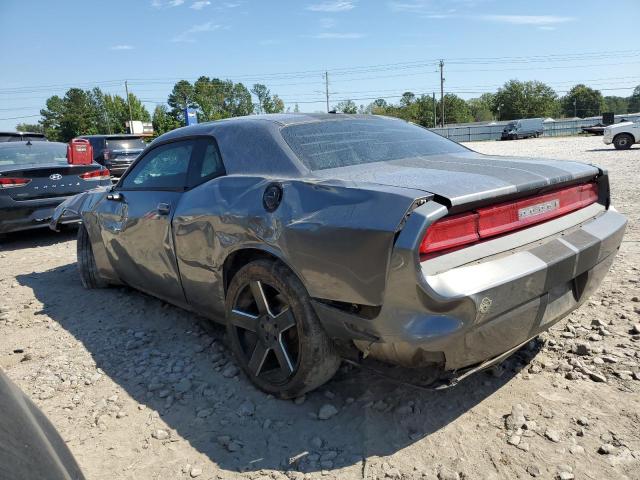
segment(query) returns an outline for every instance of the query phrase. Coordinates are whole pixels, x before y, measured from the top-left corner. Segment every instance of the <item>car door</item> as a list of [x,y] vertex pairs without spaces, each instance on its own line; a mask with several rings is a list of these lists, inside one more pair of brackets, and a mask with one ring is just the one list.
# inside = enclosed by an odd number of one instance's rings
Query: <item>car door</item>
[[189,164],[194,156],[197,140],[187,139],[159,145],[146,153],[119,182],[97,209],[104,244],[113,266],[121,280],[134,287],[171,302],[181,304],[185,302],[176,261],[172,225],[172,218],[178,204],[187,187]]

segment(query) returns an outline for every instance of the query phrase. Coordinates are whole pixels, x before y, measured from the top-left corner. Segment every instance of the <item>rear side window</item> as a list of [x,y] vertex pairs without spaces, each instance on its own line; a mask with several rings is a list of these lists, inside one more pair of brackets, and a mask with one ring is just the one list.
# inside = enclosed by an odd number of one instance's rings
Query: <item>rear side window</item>
[[189,165],[195,146],[195,140],[187,140],[163,145],[153,149],[139,161],[121,182],[120,187],[124,189],[155,189],[182,190],[187,186],[187,176]]
[[311,170],[320,170],[362,164],[450,153],[465,152],[464,147],[418,126],[401,121],[373,118],[371,119],[350,119],[308,123],[288,126],[281,130],[282,136],[303,163]]
[[217,144],[213,138],[210,139],[200,139],[196,140],[197,144],[197,149],[192,164],[190,172],[189,187],[193,187],[208,180],[227,174]]

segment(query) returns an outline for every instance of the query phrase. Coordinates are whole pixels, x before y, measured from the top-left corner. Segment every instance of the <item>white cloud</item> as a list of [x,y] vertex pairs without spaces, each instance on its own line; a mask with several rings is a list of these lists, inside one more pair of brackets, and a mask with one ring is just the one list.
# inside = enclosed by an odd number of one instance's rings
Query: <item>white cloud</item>
[[192,9],[196,10],[200,10],[207,6],[211,4],[211,2],[207,0],[200,0],[193,2],[190,7]]
[[312,4],[307,7],[308,10],[318,12],[339,12],[352,10],[355,6],[355,2],[352,0],[336,0],[332,1],[327,1],[320,3]]
[[532,15],[482,15],[478,18],[489,21],[492,21],[517,25],[529,25],[542,26],[551,25],[569,22],[574,20],[574,18],[549,15],[542,15],[538,16]]
[[364,37],[365,35],[361,33],[347,32],[349,33],[328,32],[324,32],[312,36],[313,38],[320,39],[359,39]]
[[330,18],[321,18],[319,21],[320,27],[324,29],[330,29],[336,26],[336,22],[334,19]]
[[155,8],[164,8],[177,7],[185,3],[185,0],[152,0],[151,5]]
[[211,22],[207,22],[203,24],[196,25],[175,36],[172,40],[174,42],[196,42],[196,36],[201,33],[215,31],[223,27],[218,24],[214,24]]
[[124,44],[120,44],[118,45],[114,45],[109,48],[112,50],[120,51],[123,50],[132,50],[134,47],[130,45]]

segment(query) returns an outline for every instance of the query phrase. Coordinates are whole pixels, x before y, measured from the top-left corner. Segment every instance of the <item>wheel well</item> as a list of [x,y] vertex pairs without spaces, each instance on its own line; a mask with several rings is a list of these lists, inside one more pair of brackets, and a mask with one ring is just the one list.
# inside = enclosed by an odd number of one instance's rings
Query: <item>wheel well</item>
[[613,138],[614,142],[615,140],[615,139],[623,135],[624,135],[628,136],[632,138],[634,144],[636,141],[636,140],[632,134],[628,132],[623,132],[616,134]]
[[284,264],[278,257],[263,250],[250,248],[248,249],[241,249],[230,254],[225,260],[223,267],[223,272],[224,290],[226,294],[230,282],[237,272],[245,265],[255,260],[264,259],[270,260]]

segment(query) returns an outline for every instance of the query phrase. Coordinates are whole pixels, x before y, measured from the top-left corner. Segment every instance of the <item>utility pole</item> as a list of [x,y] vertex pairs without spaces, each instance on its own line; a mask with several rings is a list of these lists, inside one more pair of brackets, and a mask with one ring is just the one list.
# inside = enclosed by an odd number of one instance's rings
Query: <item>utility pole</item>
[[573,102],[574,108],[574,117],[577,117],[577,100],[574,96]]
[[444,95],[444,75],[443,77],[444,61],[440,60],[439,64],[440,70],[440,82],[441,90],[440,94],[441,106],[441,127],[444,127],[445,114]]
[[132,112],[129,94],[128,87],[128,83],[126,79],[125,82],[125,87],[129,112],[129,133],[133,133],[132,122]]
[[328,73],[329,72],[325,71],[325,84],[326,104],[326,108],[328,114],[329,112],[329,84]]
[[437,109],[435,96],[435,92],[433,92],[432,95],[433,115],[433,119],[434,129],[437,125]]

